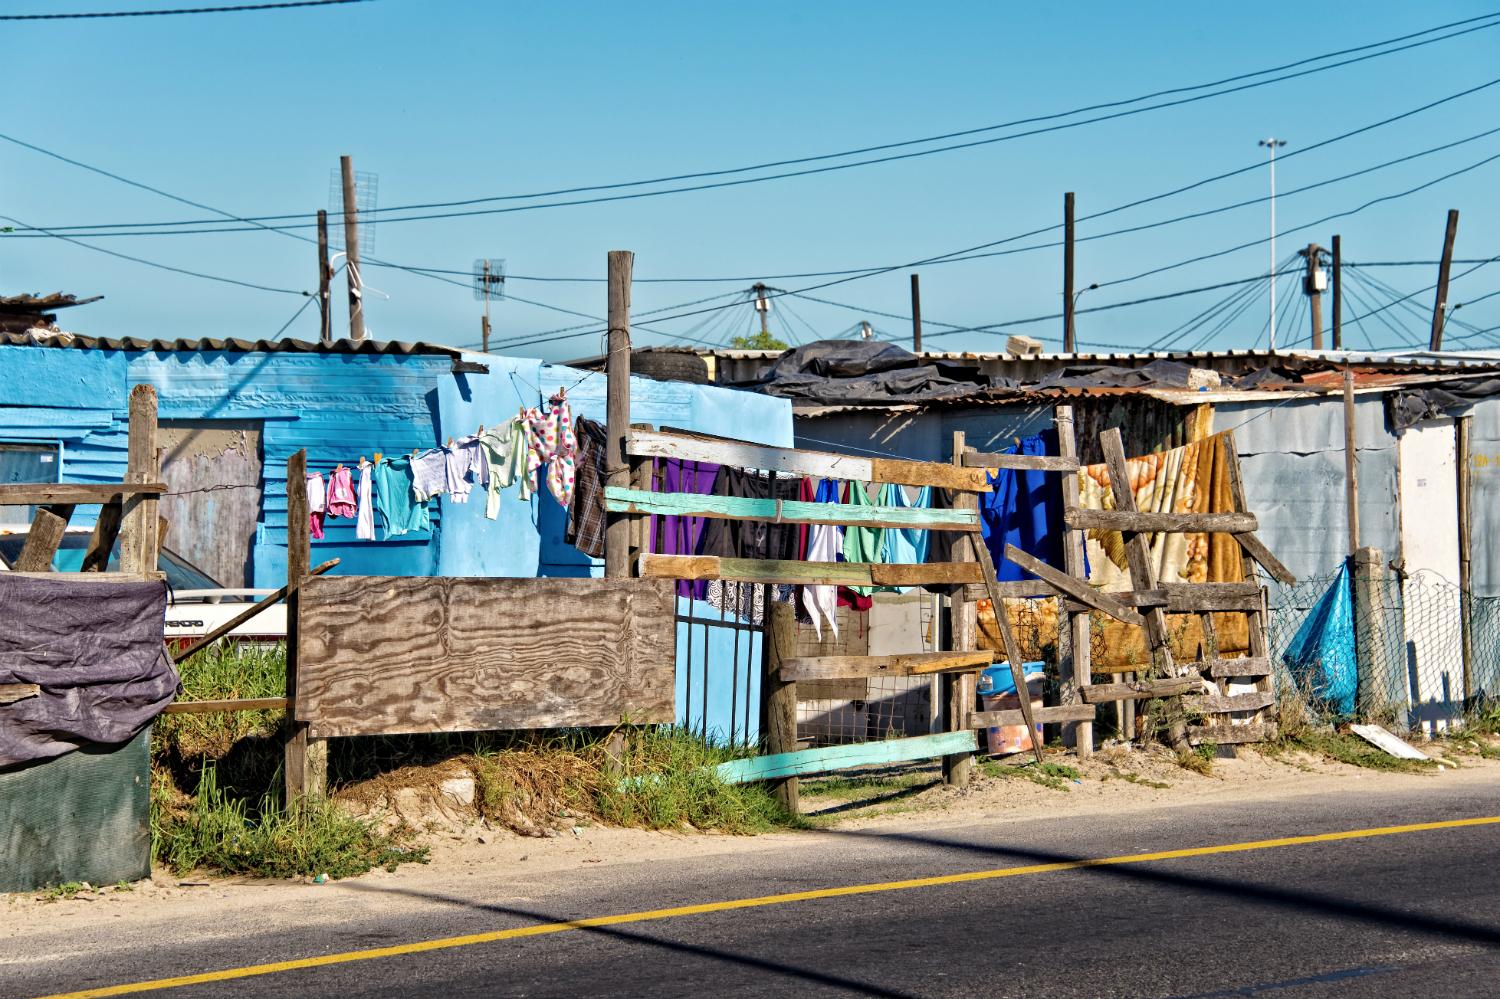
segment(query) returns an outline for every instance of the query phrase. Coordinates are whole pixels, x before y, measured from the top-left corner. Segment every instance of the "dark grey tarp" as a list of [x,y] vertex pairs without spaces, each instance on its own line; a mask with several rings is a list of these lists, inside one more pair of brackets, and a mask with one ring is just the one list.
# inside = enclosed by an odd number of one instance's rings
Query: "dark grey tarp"
[[1484,399],[1500,396],[1500,377],[1488,375],[1471,379],[1457,380],[1425,387],[1392,391],[1385,395],[1388,421],[1393,432],[1399,432],[1425,420],[1453,414],[1457,410],[1463,410]]
[[831,404],[884,404],[961,397],[992,385],[976,366],[921,357],[893,344],[870,340],[824,340],[800,346],[778,358],[762,378],[734,386],[781,397]]
[[89,743],[118,744],[132,739],[174,698],[180,682],[163,644],[166,603],[165,582],[128,583],[89,581],[84,574],[62,574],[44,580],[0,571],[0,683],[38,684],[41,694],[0,707],[0,767],[59,756]]

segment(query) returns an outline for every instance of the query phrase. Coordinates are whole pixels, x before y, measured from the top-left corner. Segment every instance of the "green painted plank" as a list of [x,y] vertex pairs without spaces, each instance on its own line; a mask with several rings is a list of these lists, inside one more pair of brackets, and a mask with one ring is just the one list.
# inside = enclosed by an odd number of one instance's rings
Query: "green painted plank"
[[795,523],[914,528],[973,532],[979,530],[978,510],[964,509],[950,510],[839,504],[680,493],[657,493],[608,485],[605,491],[607,508],[610,512],[687,516]]
[[773,754],[731,761],[719,765],[715,770],[724,783],[740,783],[814,774],[864,765],[889,763],[977,751],[978,743],[974,731],[959,731],[907,738]]

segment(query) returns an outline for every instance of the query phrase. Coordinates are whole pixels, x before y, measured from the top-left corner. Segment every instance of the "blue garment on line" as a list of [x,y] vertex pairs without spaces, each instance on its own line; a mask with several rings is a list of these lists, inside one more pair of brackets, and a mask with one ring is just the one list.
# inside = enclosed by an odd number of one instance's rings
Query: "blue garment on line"
[[[987,475],[993,491],[980,494],[980,513],[983,538],[991,554],[999,581],[1019,581],[1036,577],[1002,557],[1006,546],[1010,544],[1052,566],[1062,570],[1064,531],[1059,473],[1034,470],[997,469]],[[1047,431],[1024,439],[1003,453],[1029,455],[1055,454],[1056,432]]]
[[1350,571],[1347,560],[1329,587],[1313,607],[1283,654],[1283,661],[1299,687],[1339,715],[1353,715],[1356,706],[1357,674]]
[[[930,544],[930,532],[924,529],[912,528],[890,528],[885,531],[885,547],[883,561],[892,564],[924,564],[927,560]],[[905,487],[893,484],[882,485],[878,501],[878,505],[904,508],[925,509],[931,507],[931,486],[922,486],[913,499],[908,500]]]

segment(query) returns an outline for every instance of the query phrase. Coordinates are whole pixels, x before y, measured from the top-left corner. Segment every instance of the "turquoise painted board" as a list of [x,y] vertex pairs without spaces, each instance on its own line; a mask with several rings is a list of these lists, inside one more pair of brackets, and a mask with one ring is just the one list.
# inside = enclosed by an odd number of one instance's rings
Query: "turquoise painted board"
[[611,486],[605,489],[608,508],[612,511],[674,515],[705,516],[732,519],[820,524],[908,527],[941,530],[975,531],[979,529],[978,510],[949,510],[770,500],[743,497],[650,492]]
[[821,773],[858,766],[904,761],[977,751],[977,737],[974,731],[959,731],[907,738],[773,754],[726,762],[716,768],[717,776],[726,783],[740,783]]

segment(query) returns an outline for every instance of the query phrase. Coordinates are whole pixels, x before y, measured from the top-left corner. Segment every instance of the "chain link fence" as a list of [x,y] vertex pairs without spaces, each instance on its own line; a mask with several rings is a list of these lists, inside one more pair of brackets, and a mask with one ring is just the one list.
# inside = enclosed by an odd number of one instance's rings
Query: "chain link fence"
[[[1406,575],[1383,561],[1282,586],[1269,581],[1268,643],[1272,658],[1276,691],[1300,697],[1315,718],[1325,721],[1352,720],[1379,723],[1398,731],[1431,734],[1461,725],[1469,711],[1500,694],[1500,598],[1467,597],[1459,586],[1427,570]],[[1336,633],[1309,655],[1308,635],[1331,626]],[[1348,617],[1343,627],[1328,609],[1335,598],[1347,599]],[[1329,595],[1335,588],[1345,588],[1346,593]]]

